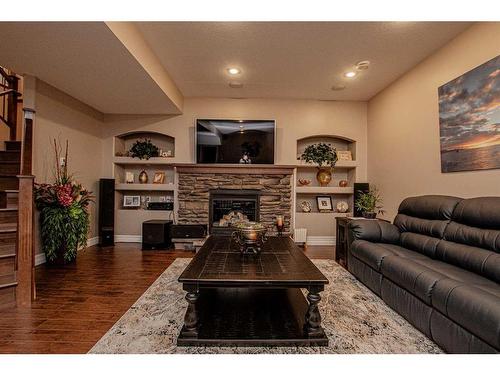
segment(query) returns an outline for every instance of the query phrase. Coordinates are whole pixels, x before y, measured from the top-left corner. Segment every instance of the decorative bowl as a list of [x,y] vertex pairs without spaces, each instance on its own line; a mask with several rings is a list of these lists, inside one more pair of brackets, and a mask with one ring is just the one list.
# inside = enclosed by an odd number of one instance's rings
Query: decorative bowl
[[267,239],[266,234],[267,230],[263,224],[256,222],[240,222],[233,226],[235,230],[232,234],[232,239],[239,245],[241,254],[256,254],[260,253],[262,246]]
[[309,179],[298,179],[298,182],[301,186],[305,186],[309,185],[312,181]]

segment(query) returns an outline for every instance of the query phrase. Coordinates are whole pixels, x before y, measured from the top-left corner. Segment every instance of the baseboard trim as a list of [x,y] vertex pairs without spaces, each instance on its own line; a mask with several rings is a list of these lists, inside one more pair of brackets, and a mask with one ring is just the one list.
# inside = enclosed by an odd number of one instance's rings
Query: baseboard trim
[[[41,265],[42,264],[46,262],[45,253],[35,254],[35,266]],[[95,237],[89,238],[87,241],[87,246],[78,250],[79,251],[83,250],[89,247],[97,245],[99,242],[99,237],[97,236]]]
[[115,235],[114,237],[114,241],[117,242],[137,243],[142,243],[142,236],[140,235]]
[[315,245],[332,246],[336,244],[336,237],[334,236],[307,236],[306,244],[311,246]]

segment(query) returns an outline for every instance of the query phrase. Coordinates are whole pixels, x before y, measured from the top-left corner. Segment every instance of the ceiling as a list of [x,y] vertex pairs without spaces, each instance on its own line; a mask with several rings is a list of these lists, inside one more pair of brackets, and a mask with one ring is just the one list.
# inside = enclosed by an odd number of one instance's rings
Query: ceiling
[[[366,101],[433,52],[468,27],[472,23],[434,22],[131,22],[112,23],[98,22],[0,22],[0,64],[22,74],[31,74],[104,113],[131,114],[174,114],[182,111],[182,97],[289,98]],[[370,60],[370,68],[351,80],[344,78],[342,74],[360,60]],[[229,77],[227,67],[238,67],[243,71],[236,79]],[[228,82],[242,82],[243,88],[229,88]],[[346,85],[343,91],[331,91],[332,85]]]
[[115,35],[104,22],[0,22],[0,65],[7,67],[20,74],[31,74],[87,104],[103,113],[134,114],[152,114],[179,113],[178,109],[165,93]]
[[[291,98],[364,101],[369,99],[419,62],[470,26],[468,22],[213,22],[142,22],[137,24],[145,39],[185,97],[234,97]],[[369,60],[371,64],[369,69],[350,80],[343,77],[343,73],[362,60]],[[231,66],[237,66],[243,71],[237,79],[231,79],[225,69]],[[243,83],[243,88],[231,88],[227,85],[231,80]],[[339,91],[331,91],[332,85],[345,85],[346,89]]]

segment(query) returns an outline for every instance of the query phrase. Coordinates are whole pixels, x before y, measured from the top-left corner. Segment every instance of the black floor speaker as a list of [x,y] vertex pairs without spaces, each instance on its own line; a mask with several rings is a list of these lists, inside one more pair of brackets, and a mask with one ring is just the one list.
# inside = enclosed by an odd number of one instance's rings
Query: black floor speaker
[[170,220],[150,220],[143,222],[142,231],[142,250],[164,249],[168,249],[172,247],[171,234],[170,236],[171,231],[172,221]]
[[100,246],[114,246],[114,223],[115,201],[115,179],[100,179],[99,186],[99,228]]
[[[361,193],[365,193],[369,192],[369,183],[354,183],[354,201],[355,203]],[[354,204],[354,206],[353,211],[354,217],[362,217],[362,211],[358,210]]]

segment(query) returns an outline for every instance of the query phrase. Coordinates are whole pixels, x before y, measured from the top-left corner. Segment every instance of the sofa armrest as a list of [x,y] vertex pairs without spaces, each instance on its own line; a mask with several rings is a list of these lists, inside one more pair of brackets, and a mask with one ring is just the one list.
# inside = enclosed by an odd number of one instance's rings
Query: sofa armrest
[[348,227],[349,231],[349,241],[351,242],[355,240],[364,240],[372,242],[376,242],[396,244],[399,242],[400,232],[396,226],[386,221],[378,220],[371,220],[358,219],[349,221]]

